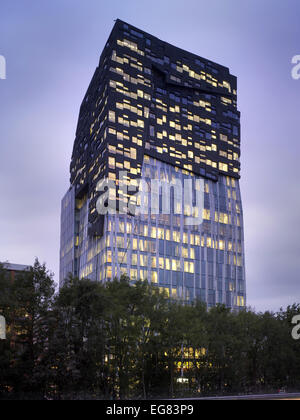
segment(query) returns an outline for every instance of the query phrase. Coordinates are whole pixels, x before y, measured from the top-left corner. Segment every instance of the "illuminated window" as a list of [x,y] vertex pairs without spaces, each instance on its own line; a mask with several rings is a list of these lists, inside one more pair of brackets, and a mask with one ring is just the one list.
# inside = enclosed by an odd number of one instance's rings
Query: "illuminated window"
[[225,250],[225,242],[222,240],[220,240],[219,243],[219,249],[221,250]]
[[154,271],[152,271],[151,274],[151,282],[157,284],[158,282],[158,273]]
[[237,306],[242,307],[246,306],[245,305],[245,298],[242,296],[238,296],[237,299]]
[[219,168],[221,171],[228,172],[228,164],[227,164],[220,162],[219,163]]
[[185,231],[183,234],[183,243],[188,244],[188,235]]
[[113,278],[112,277],[112,267],[110,266],[108,266],[106,272],[106,277],[109,279]]
[[137,254],[132,253],[134,254],[132,254],[131,264],[135,266],[137,266]]
[[132,159],[136,160],[137,158],[137,152],[135,148],[130,148],[130,155],[131,159]]
[[152,268],[156,268],[156,257],[151,257],[151,266]]
[[145,267],[148,266],[148,259],[147,255],[140,255],[140,265]]
[[178,260],[174,260],[173,258],[172,263],[172,270],[175,271],[180,271],[180,261]]
[[168,298],[170,296],[170,292],[169,288],[165,288],[161,287],[159,289],[161,293],[165,293],[167,296]]
[[189,273],[194,274],[194,263],[193,262],[189,262]]
[[223,81],[223,85],[227,90],[228,88],[228,90],[231,94],[231,84],[230,86],[229,82],[225,81]]
[[184,248],[183,246],[182,250],[182,254],[183,258],[188,258],[189,256],[188,252],[188,248]]
[[174,242],[178,242],[179,244],[180,240],[180,232],[173,231],[173,240]]
[[188,262],[184,262],[184,270],[185,272],[189,272],[189,263]]
[[108,164],[109,162],[109,166],[111,169],[115,168],[115,158],[111,157],[109,157],[109,161]]
[[109,121],[115,123],[115,112],[113,111],[109,111]]
[[164,239],[164,229],[160,228],[158,228],[158,239]]
[[206,209],[203,209],[203,219],[206,220],[210,220],[210,210]]

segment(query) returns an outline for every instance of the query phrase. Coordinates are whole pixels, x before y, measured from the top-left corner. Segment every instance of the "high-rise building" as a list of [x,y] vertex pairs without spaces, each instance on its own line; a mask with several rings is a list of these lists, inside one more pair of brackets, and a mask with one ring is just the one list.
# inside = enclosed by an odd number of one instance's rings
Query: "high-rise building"
[[132,281],[139,279],[146,280],[165,290],[171,297],[188,302],[199,299],[211,306],[222,303],[233,309],[244,307],[246,302],[243,214],[239,183],[240,175],[240,114],[237,108],[237,79],[225,67],[171,45],[124,22],[117,20],[81,106],[70,170],[71,174],[71,187],[62,201],[61,230],[60,279],[61,286],[68,273],[98,281],[105,282],[126,273]]

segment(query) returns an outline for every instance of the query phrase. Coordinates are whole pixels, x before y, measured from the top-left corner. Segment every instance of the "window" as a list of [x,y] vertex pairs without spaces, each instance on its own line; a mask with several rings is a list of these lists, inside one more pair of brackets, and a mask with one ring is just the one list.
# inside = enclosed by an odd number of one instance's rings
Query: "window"
[[160,239],[164,239],[164,229],[160,228],[158,228],[158,238]]
[[151,282],[157,284],[158,282],[158,273],[154,271],[152,271],[151,274]]
[[182,250],[182,254],[183,258],[188,258],[188,249],[183,247]]
[[107,268],[106,273],[106,277],[107,279],[111,279],[112,277],[112,267],[110,266],[108,267]]
[[144,128],[144,121],[142,120],[138,120],[138,127],[143,128]]
[[119,237],[118,235],[117,240],[117,247],[120,248],[125,248],[125,247],[124,243],[125,245],[124,237]]
[[173,258],[172,263],[172,270],[175,271],[180,271],[180,261],[178,260],[174,260]]
[[238,296],[237,299],[237,306],[242,307],[246,306],[245,305],[245,298],[242,296]]
[[109,121],[115,123],[115,112],[113,111],[109,111]]
[[220,161],[219,165],[219,169],[224,172],[228,172],[228,164],[222,163]]
[[111,169],[115,168],[115,158],[111,157],[109,157],[109,166]]
[[148,259],[147,255],[140,255],[140,265],[146,267],[148,266]]
[[126,258],[127,254],[122,252],[118,252],[118,263],[120,264],[127,263],[127,259]]
[[156,268],[156,257],[151,257],[151,266],[152,268]]
[[132,259],[131,264],[135,266],[137,266],[137,254],[132,253],[134,254],[132,254]]
[[130,155],[131,159],[132,159],[136,160],[137,158],[137,152],[135,148],[131,148],[130,151]]
[[179,244],[180,240],[180,232],[173,231],[173,240],[174,242],[178,242]]
[[206,220],[210,220],[210,210],[206,209],[203,209],[203,219]]

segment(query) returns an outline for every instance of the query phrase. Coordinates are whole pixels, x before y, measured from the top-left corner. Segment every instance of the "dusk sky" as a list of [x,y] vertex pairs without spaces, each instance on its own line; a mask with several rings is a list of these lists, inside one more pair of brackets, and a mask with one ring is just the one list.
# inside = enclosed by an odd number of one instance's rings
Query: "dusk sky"
[[69,186],[69,168],[79,108],[115,19],[120,18],[170,43],[228,67],[238,78],[238,107],[242,114],[242,176],[241,183],[245,224],[246,262],[248,305],[258,310],[277,310],[300,300],[300,188],[299,184],[300,128],[300,80],[294,80],[291,75],[293,56],[300,55],[300,0],[279,1],[275,0],[150,0],[112,0],[108,1],[94,0],[16,0],[10,1],[0,0],[0,55],[5,57],[7,64],[7,80],[0,80],[0,186],[1,194],[0,217],[0,260],[23,264],[32,264],[36,255],[53,272],[58,283],[59,263],[60,201]]

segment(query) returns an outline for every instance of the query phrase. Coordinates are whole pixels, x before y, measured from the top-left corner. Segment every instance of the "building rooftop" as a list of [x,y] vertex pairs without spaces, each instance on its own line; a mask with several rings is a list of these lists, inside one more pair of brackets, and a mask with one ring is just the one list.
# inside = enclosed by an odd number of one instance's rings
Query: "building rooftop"
[[10,263],[3,263],[4,270],[5,269],[9,271],[17,271],[21,272],[23,271],[27,271],[31,268],[30,267],[29,265],[25,265]]

